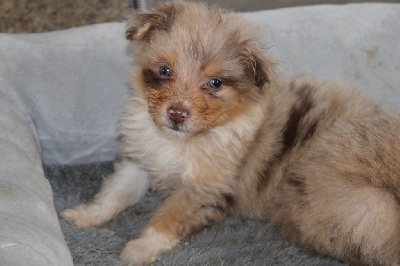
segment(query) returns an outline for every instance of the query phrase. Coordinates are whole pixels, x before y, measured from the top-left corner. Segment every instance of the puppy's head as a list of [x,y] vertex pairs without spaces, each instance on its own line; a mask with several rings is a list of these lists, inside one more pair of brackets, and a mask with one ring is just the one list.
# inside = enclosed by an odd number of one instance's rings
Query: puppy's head
[[257,43],[257,31],[255,27],[243,21],[238,15],[222,11],[215,8],[210,9],[201,4],[179,1],[163,4],[156,10],[146,13],[132,13],[127,21],[126,28],[126,39],[136,42],[137,47],[134,59],[135,63],[134,71],[135,93],[147,100],[149,112],[158,128],[167,134],[185,138],[209,132],[213,128],[221,126],[235,118],[244,114],[249,107],[257,104],[268,89],[268,85],[272,74],[272,62],[264,56],[263,51]]

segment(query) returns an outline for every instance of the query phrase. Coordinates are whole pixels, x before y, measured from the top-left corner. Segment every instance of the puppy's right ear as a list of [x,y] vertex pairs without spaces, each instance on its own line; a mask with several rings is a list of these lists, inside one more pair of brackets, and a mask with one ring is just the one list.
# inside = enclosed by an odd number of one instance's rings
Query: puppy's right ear
[[260,88],[264,87],[265,84],[271,82],[271,79],[274,74],[274,70],[275,62],[264,54],[264,51],[258,43],[253,41],[247,41],[242,44],[242,53],[244,64],[246,68],[248,75],[253,79],[254,85]]
[[144,41],[149,40],[152,34],[156,31],[160,30],[169,31],[172,27],[177,9],[176,5],[173,3],[165,3],[157,9],[151,12],[137,12],[132,10],[127,16],[128,18],[126,21],[126,39],[132,41]]

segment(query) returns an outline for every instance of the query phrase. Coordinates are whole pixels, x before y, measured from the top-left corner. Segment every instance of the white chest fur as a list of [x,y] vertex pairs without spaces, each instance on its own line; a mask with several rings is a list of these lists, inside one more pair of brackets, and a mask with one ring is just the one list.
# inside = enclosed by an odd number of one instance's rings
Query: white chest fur
[[243,117],[239,117],[222,127],[212,129],[209,133],[203,136],[199,136],[190,141],[165,137],[155,125],[152,118],[148,112],[146,102],[142,99],[133,97],[128,103],[119,125],[119,133],[121,137],[122,143],[120,152],[122,156],[130,158],[141,166],[152,178],[154,186],[164,189],[170,189],[182,184],[182,178],[188,181],[196,177],[207,183],[205,178],[212,176],[214,180],[220,179],[220,183],[228,176],[233,176],[245,152],[244,147],[249,143],[262,120],[263,108],[254,105]]
[[133,98],[128,104],[120,122],[119,129],[119,133],[121,137],[122,143],[120,151],[121,155],[130,158],[139,164],[143,169],[149,173],[153,180],[153,184],[167,189],[179,180],[181,176],[185,171],[187,167],[183,156],[184,148],[179,142],[167,139],[160,134],[159,130],[155,125],[147,110],[147,106],[143,100],[138,98]]

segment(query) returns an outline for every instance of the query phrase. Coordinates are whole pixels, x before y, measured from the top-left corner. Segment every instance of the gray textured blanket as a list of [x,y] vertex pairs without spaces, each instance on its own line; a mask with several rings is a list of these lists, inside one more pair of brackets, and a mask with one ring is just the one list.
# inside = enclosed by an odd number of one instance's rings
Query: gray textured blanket
[[[171,252],[157,258],[153,265],[290,265],[344,265],[337,261],[319,256],[310,255],[280,239],[277,229],[270,226],[267,221],[252,220],[242,217],[230,217],[220,224],[213,225],[192,236],[187,237]],[[138,204],[128,209],[103,227],[85,230],[81,230],[73,226],[64,220],[60,219],[61,229],[72,254],[75,265],[122,265],[118,260],[118,256],[123,246],[129,239],[138,237],[141,231],[151,216],[152,212],[162,201],[161,196],[154,191],[150,191],[145,199]],[[99,188],[103,177],[114,170],[111,162],[94,164],[71,166],[45,166],[45,173],[53,188],[55,206],[58,213],[62,210],[78,203],[89,201]]]

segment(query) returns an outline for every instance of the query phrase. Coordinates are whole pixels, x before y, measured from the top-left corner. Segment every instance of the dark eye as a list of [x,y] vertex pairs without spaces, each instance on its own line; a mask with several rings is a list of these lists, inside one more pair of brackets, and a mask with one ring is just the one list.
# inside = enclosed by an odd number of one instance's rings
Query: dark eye
[[211,80],[210,78],[209,85],[210,87],[216,89],[220,88],[222,84],[222,81],[216,78],[212,78]]
[[165,66],[161,66],[159,69],[159,74],[162,76],[169,76],[171,75],[171,71],[169,67]]

